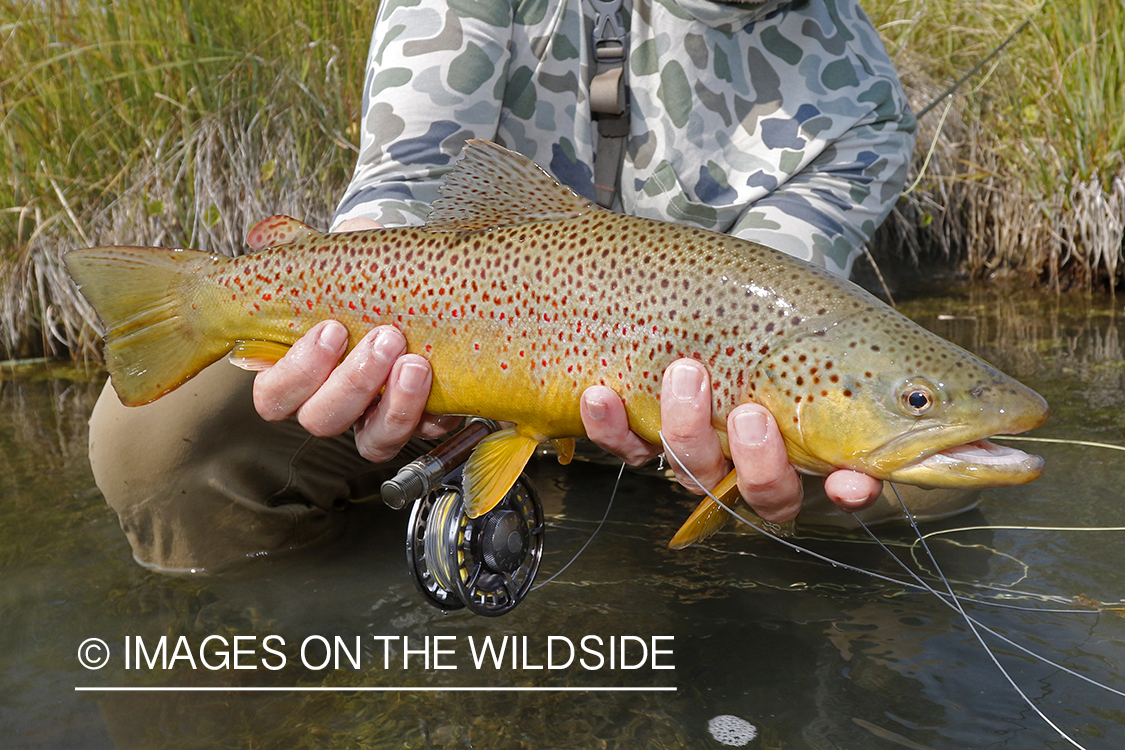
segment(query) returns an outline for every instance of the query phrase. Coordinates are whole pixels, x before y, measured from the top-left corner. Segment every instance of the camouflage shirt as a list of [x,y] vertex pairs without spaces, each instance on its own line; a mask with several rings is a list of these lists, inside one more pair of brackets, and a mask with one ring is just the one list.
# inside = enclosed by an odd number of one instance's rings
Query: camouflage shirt
[[[892,65],[873,26],[855,0],[777,0],[737,4],[697,0],[627,0],[623,15],[628,32],[627,79],[632,113],[619,199],[625,213],[692,224],[760,242],[847,275],[854,258],[892,207],[904,183],[913,144],[915,123]],[[588,0],[383,0],[375,25],[363,95],[360,153],[354,177],[338,208],[334,223],[363,215],[391,225],[421,224],[467,138],[487,138],[527,155],[581,195],[593,198],[592,162],[597,137],[587,97],[593,75],[591,28],[596,14]]]

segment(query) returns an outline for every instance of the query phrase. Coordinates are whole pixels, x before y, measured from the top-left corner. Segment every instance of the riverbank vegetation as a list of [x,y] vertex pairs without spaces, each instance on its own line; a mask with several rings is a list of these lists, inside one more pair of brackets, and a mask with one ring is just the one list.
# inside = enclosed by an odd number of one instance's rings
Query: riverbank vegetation
[[[201,0],[168,6],[127,0],[112,3],[0,0],[0,357],[95,352],[94,319],[62,270],[59,255],[73,247],[101,244],[185,246],[227,254],[241,247],[246,229],[268,214],[288,213],[325,227],[354,162],[363,69],[377,0],[286,0],[231,3]],[[921,120],[912,184],[873,248],[880,266],[927,263],[972,276],[1025,275],[1048,287],[1111,288],[1123,279],[1122,234],[1125,217],[1125,4],[1119,0],[1085,0],[1049,4],[1012,0],[983,4],[968,0],[866,0],[865,6],[880,30],[918,109],[992,52],[1025,18],[1033,19],[1007,49]]]
[[1125,3],[1120,0],[1077,0],[1067,3],[1014,0],[990,3],[917,0],[863,0],[896,63],[916,110],[920,110],[1000,45],[1013,32],[1020,29],[1006,49],[920,120],[912,186],[884,227],[877,247],[881,264],[892,263],[904,252],[912,259],[940,260],[975,278],[1026,275],[1048,288],[1114,289],[1125,277]]

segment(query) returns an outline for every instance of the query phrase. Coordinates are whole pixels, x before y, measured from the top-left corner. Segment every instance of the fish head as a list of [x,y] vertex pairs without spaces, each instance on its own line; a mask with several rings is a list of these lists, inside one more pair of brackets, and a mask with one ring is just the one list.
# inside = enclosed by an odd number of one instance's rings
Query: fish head
[[1023,484],[1042,474],[1043,459],[987,440],[992,435],[1022,433],[1045,423],[1050,411],[1042,396],[970,353],[920,327],[894,311],[868,308],[867,312],[810,329],[773,348],[759,363],[747,396],[769,408],[779,424],[794,464],[807,473],[824,474],[839,468],[853,469],[883,479],[924,487],[976,488]]

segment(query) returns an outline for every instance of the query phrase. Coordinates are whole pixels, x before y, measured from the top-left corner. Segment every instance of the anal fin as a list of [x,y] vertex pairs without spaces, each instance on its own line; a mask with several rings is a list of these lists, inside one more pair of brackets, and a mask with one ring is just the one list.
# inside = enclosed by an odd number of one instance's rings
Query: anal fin
[[238,341],[228,355],[228,359],[232,364],[249,371],[260,371],[270,368],[287,353],[291,347],[277,342],[260,340]]
[[512,427],[490,434],[475,447],[464,467],[463,474],[466,513],[471,518],[476,518],[488,512],[500,502],[515,483],[540,441],[520,432],[518,427]]

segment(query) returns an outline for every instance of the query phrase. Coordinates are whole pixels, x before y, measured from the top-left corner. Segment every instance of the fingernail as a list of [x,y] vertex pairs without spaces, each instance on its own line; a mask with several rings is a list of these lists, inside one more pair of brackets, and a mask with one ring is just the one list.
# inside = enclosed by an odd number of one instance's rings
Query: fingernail
[[428,374],[428,368],[421,364],[416,362],[405,362],[400,371],[398,380],[400,388],[404,391],[412,394],[417,393],[423,390]]
[[606,417],[607,411],[607,406],[604,401],[594,398],[586,398],[586,413],[593,421],[601,421]]
[[844,486],[839,488],[838,492],[840,501],[845,503],[858,504],[868,501],[868,495],[865,488],[853,482],[844,482]]
[[386,364],[393,363],[403,352],[402,340],[386,329],[381,329],[371,343],[371,350],[374,356],[380,361]]
[[736,414],[732,421],[732,428],[736,439],[743,444],[756,447],[765,443],[767,434],[767,421],[765,415],[758,411],[744,411]]
[[336,353],[343,349],[346,344],[348,337],[348,331],[340,324],[331,320],[323,326],[317,338],[317,344],[326,350]]
[[700,394],[703,383],[703,374],[698,368],[690,365],[678,365],[673,367],[668,374],[672,395],[679,400],[686,401],[693,399]]

